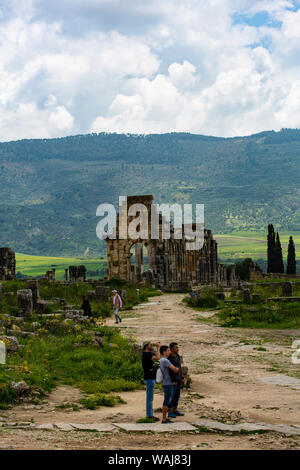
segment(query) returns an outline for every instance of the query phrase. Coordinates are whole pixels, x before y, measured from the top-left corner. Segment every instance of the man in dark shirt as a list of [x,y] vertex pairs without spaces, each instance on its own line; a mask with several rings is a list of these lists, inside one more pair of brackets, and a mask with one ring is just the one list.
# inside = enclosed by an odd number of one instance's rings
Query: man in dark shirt
[[159,341],[156,345],[157,349],[156,353],[154,352],[153,347],[151,342],[146,342],[143,347],[142,360],[142,365],[144,372],[144,381],[146,385],[146,417],[155,421],[159,421],[159,418],[153,416],[153,401],[156,379],[156,369],[155,365],[153,361],[158,361],[160,358],[160,345]]
[[177,343],[173,342],[169,346],[171,352],[168,358],[172,365],[173,365],[179,369],[177,374],[170,370],[170,374],[174,387],[174,391],[169,410],[168,417],[174,418],[178,416],[184,416],[184,414],[177,410],[181,390],[181,386],[184,380],[183,373],[182,375],[181,361],[180,357],[178,353],[179,352],[179,348]]
[[91,316],[92,316],[92,313],[89,301],[88,300],[85,296],[82,296],[82,301],[81,310],[85,311],[84,312],[84,315]]

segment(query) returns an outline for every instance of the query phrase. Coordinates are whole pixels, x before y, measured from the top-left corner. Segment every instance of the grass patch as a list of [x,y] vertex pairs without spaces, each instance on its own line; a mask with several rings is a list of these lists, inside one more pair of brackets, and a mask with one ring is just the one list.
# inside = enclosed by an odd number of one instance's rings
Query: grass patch
[[123,404],[127,403],[119,396],[102,394],[94,394],[96,395],[91,395],[87,397],[80,399],[79,402],[83,407],[87,409],[94,410],[102,406],[114,407],[117,404]]
[[[17,290],[25,287],[25,283],[21,281],[5,281],[3,285],[3,300],[0,306],[0,334],[6,334],[8,328],[14,330],[21,346],[17,352],[7,354],[7,361],[5,365],[0,365],[0,408],[5,409],[8,405],[17,403],[19,398],[16,392],[9,387],[10,382],[16,382],[25,381],[30,388],[29,396],[36,401],[60,384],[72,385],[79,388],[83,392],[97,397],[113,392],[130,391],[143,387],[143,374],[140,355],[133,350],[131,342],[122,336],[119,329],[105,326],[100,318],[82,325],[69,319],[64,319],[59,315],[49,318],[35,313],[20,325],[16,316],[17,310]],[[81,295],[92,288],[88,283],[80,284],[65,285],[40,281],[40,288],[41,298],[63,298],[72,305],[77,302],[81,301]],[[124,304],[137,303],[147,300],[148,296],[156,295],[157,291],[153,289],[141,288],[138,296],[135,286],[125,284],[125,289],[127,293]],[[96,332],[101,334],[103,345],[100,349],[94,343],[93,337]],[[35,336],[23,338],[19,333],[21,327],[24,331],[33,332]],[[57,309],[58,304],[51,304],[53,310]],[[3,314],[11,314],[10,319]]]
[[191,393],[189,394],[192,398],[203,399],[206,397],[198,393]]
[[270,303],[258,305],[255,310],[249,311],[249,307],[245,305],[228,306],[224,305],[221,311],[217,314],[221,321],[221,326],[228,327],[266,328],[281,329],[285,329],[300,328],[300,302],[286,302],[282,303],[278,302],[268,302]]
[[71,409],[74,411],[80,411],[80,409],[81,409],[77,403],[73,403],[65,402],[67,403],[62,403],[56,406],[57,409],[62,409],[66,410]]
[[204,426],[197,426],[197,431],[205,433],[214,433],[214,431],[213,430],[208,428]]
[[124,391],[132,391],[138,389],[143,389],[143,384],[139,381],[133,381],[122,378],[110,379],[105,379],[105,378],[96,382],[92,381],[80,384],[80,388],[84,390],[86,393],[106,393]]
[[244,435],[261,434],[265,434],[269,432],[268,430],[254,430],[248,431],[250,430],[241,429],[240,432],[240,434]]
[[140,424],[143,423],[153,423],[158,422],[152,418],[146,417],[144,418],[143,418],[136,420],[136,423]]

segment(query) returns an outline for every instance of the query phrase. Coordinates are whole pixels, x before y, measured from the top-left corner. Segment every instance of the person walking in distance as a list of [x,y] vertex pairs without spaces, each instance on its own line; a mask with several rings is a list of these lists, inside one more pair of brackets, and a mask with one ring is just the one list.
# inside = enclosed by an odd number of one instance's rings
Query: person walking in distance
[[142,365],[144,373],[144,381],[146,385],[146,417],[154,422],[159,420],[159,418],[153,416],[153,402],[154,394],[156,379],[156,369],[154,361],[159,361],[160,357],[160,342],[156,343],[156,353],[154,352],[153,347],[151,342],[146,342],[143,347],[142,360]]
[[180,398],[181,388],[182,384],[184,381],[181,364],[181,359],[179,355],[179,348],[177,343],[173,342],[169,345],[170,350],[170,354],[168,358],[171,363],[177,368],[178,368],[178,372],[176,374],[170,369],[170,374],[174,387],[174,391],[169,410],[168,417],[172,418],[176,418],[178,416],[184,416],[184,413],[178,411],[178,403]]
[[122,320],[119,314],[119,309],[123,308],[122,307],[122,300],[120,296],[115,289],[111,292],[113,293],[112,303],[113,311],[115,318],[115,323],[121,322]]
[[172,365],[168,358],[170,354],[170,350],[168,346],[164,345],[160,347],[161,360],[160,358],[160,367],[162,374],[163,378],[162,382],[164,393],[164,398],[162,410],[162,424],[173,422],[167,418],[167,414],[173,396],[174,390],[174,386],[172,380],[170,376],[170,370],[177,374],[180,369]]

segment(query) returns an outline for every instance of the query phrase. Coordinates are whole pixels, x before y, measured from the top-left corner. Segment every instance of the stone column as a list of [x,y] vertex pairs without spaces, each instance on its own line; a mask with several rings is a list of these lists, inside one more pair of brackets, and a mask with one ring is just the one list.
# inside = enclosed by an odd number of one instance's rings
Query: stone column
[[231,265],[230,267],[230,271],[229,282],[230,287],[236,287],[236,280],[235,269],[235,265]]
[[38,280],[27,280],[26,285],[27,285],[27,289],[29,289],[32,291],[32,295],[33,305],[35,309],[36,307],[37,301],[40,297],[39,292],[39,284]]
[[32,291],[29,289],[26,289],[22,290],[18,290],[17,292],[18,306],[18,316],[28,316],[32,315],[33,307]]
[[65,280],[68,281],[68,269],[65,269]]

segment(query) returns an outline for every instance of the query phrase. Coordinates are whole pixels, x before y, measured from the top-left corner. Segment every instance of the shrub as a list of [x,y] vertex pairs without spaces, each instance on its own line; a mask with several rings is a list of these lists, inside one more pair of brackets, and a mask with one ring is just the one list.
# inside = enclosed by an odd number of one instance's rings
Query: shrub
[[17,396],[17,392],[11,389],[10,388],[8,383],[0,383],[0,403],[10,403],[14,401]]
[[91,304],[91,308],[93,313],[93,316],[102,318],[103,319],[110,317],[112,313],[112,310],[109,302],[104,303],[102,302],[93,302],[92,300]]
[[191,298],[188,299],[188,304],[194,307],[205,308],[216,308],[219,304],[218,300],[215,296],[216,289],[210,288],[206,288],[201,290],[201,296],[197,297],[196,301],[197,302],[193,303]]

